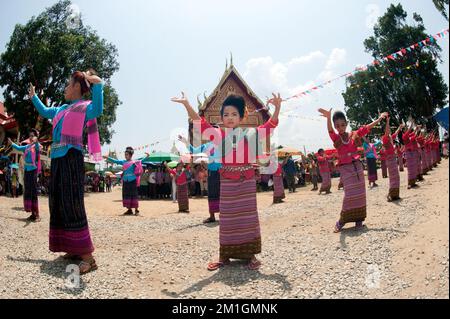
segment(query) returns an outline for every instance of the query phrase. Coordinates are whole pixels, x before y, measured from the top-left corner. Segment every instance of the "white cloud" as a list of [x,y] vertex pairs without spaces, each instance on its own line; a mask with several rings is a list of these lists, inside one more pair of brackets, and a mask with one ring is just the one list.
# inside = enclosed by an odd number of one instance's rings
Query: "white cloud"
[[334,48],[328,59],[326,66],[326,70],[330,70],[339,66],[345,63],[347,54],[346,49]]
[[[337,68],[346,63],[347,50],[335,47],[328,56],[320,51],[315,51],[303,56],[295,57],[284,63],[275,61],[271,56],[250,59],[246,64],[246,68],[243,74],[245,79],[258,96],[264,98],[274,92],[279,92],[285,97],[291,96],[307,90],[319,84],[337,77]],[[282,145],[288,145],[302,149],[306,147],[308,152],[315,151],[321,147],[331,147],[326,128],[326,122],[298,118],[282,117],[278,129],[278,143]],[[330,91],[320,89],[299,99],[292,99],[283,104],[282,114],[302,115],[307,117],[317,116],[317,110],[318,103],[328,104],[330,100],[336,101],[337,97]],[[301,84],[289,82],[289,73],[298,75],[303,73],[298,70],[307,69],[309,75],[313,69],[319,70],[315,78],[304,79]],[[324,94],[320,100],[318,98],[319,94]],[[333,84],[326,86],[333,88]]]
[[287,77],[288,67],[282,63],[276,62],[275,63],[271,57],[263,57],[251,59],[246,63],[246,69],[244,73],[244,76],[251,86],[260,92],[262,92],[266,95],[273,91],[283,91],[287,86]]
[[[345,63],[347,54],[346,49],[334,48],[329,56],[320,51],[314,51],[304,56],[294,57],[286,63],[274,61],[272,57],[262,57],[250,59],[246,64],[246,68],[243,74],[245,78],[256,92],[263,95],[269,95],[271,92],[278,91],[284,95],[292,95],[308,89],[320,82],[324,82],[336,77],[335,69]],[[315,79],[311,79],[306,81],[302,84],[291,85],[288,80],[289,73],[294,68],[313,64],[322,65],[322,70]]]
[[287,64],[288,67],[304,64],[307,64],[312,62],[315,60],[322,59],[326,58],[326,56],[323,52],[319,51],[315,51],[305,56],[297,57],[296,57],[290,60]]

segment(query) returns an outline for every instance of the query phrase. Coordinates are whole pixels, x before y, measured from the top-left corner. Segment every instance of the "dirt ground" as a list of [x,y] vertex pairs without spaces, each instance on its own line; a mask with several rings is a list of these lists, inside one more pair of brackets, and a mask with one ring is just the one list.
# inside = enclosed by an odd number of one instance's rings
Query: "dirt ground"
[[177,205],[169,201],[140,201],[141,217],[122,217],[124,210],[121,205],[121,190],[119,186],[111,193],[87,194],[85,201],[99,270],[82,277],[80,287],[67,288],[67,262],[48,250],[48,233],[49,215],[47,198],[40,198],[42,222],[37,224],[25,222],[27,214],[22,211],[22,200],[0,197],[0,298],[448,298],[449,206],[448,160],[443,160],[441,165],[430,173],[417,189],[407,190],[406,172],[402,173],[401,202],[387,203],[388,179],[379,179],[379,187],[367,191],[368,205],[368,216],[365,230],[355,230],[351,224],[339,235],[332,232],[341,207],[343,192],[336,189],[338,180],[333,179],[333,193],[326,196],[311,192],[309,186],[288,195],[284,204],[272,205],[272,192],[257,194],[263,241],[263,253],[259,256],[264,266],[257,272],[247,270],[243,261],[236,261],[214,274],[206,270],[207,263],[217,258],[219,224],[203,225],[202,220],[208,216],[207,198],[190,200],[190,214],[179,214]]

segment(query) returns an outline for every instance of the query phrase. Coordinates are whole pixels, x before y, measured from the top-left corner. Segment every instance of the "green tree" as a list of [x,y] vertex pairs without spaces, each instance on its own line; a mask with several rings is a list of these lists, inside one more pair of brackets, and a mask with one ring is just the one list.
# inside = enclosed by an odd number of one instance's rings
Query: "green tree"
[[367,70],[358,72],[347,80],[348,87],[343,95],[349,120],[354,126],[369,122],[377,117],[380,112],[387,111],[392,115],[392,125],[397,125],[402,121],[407,121],[409,117],[413,117],[418,122],[434,126],[430,120],[436,109],[446,105],[448,89],[441,74],[438,69],[438,63],[442,61],[440,56],[441,48],[434,40],[426,46],[407,52],[406,48],[428,37],[426,33],[422,18],[417,14],[413,15],[414,24],[409,26],[406,22],[407,14],[400,4],[390,6],[385,14],[380,18],[374,28],[374,35],[365,40],[364,44],[367,52],[371,53],[373,57],[379,61],[402,48],[405,48],[403,56],[399,56],[395,61],[390,60],[370,66]]
[[433,2],[435,6],[444,17],[448,22],[448,14],[449,0],[433,0]]
[[[105,82],[104,99],[104,114],[98,119],[100,136],[102,144],[110,142],[113,132],[110,128],[116,119],[116,109],[121,103],[115,90],[111,86],[111,77],[120,68],[117,59],[118,53],[114,45],[99,37],[96,32],[89,27],[84,25],[80,15],[74,14],[70,0],[62,0],[35,17],[33,17],[24,25],[16,25],[5,51],[0,57],[0,85],[5,87],[4,95],[5,103],[8,112],[13,113],[19,124],[21,133],[26,135],[28,130],[37,124],[38,115],[27,96],[29,83],[33,83],[41,100],[46,102],[47,106],[54,106],[60,104],[64,99],[64,89],[72,72],[78,70],[95,69]],[[51,126],[47,120],[43,120],[42,127],[43,133],[51,134]]]

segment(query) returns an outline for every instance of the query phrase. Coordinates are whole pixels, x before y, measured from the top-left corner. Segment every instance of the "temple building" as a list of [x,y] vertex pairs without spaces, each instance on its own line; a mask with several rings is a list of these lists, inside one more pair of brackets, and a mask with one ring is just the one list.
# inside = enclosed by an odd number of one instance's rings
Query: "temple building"
[[[223,127],[221,120],[220,110],[224,100],[231,94],[243,95],[249,114],[245,121],[240,125],[243,127],[257,127],[263,124],[270,119],[271,115],[269,111],[266,109],[264,104],[247,84],[234,66],[231,58],[231,62],[230,66],[227,65],[225,71],[218,84],[209,97],[205,96],[205,100],[202,102],[197,98],[199,112],[197,113],[206,119],[209,123]],[[189,132],[190,140],[193,141],[192,136],[193,125],[191,120],[189,120]],[[267,149],[269,149],[270,143],[270,139],[267,140]],[[201,141],[204,143],[208,141]]]
[[13,116],[7,114],[6,110],[3,103],[1,101],[0,104],[0,145],[4,144],[9,136],[10,137],[12,138],[17,136],[18,134],[18,124],[16,120],[15,120]]

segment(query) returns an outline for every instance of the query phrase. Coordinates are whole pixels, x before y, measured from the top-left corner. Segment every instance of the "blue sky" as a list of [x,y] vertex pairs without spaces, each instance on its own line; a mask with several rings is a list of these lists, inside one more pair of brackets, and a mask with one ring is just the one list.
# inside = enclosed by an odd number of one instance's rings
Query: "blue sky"
[[[111,146],[104,147],[104,152],[110,148],[120,151],[128,145],[137,146],[163,141],[155,148],[160,151],[170,150],[175,136],[187,128],[187,116],[183,108],[170,102],[170,98],[184,89],[195,106],[197,94],[211,93],[224,71],[225,61],[232,51],[235,66],[256,93],[263,99],[273,91],[279,91],[285,96],[307,89],[312,85],[353,70],[356,66],[371,63],[371,56],[364,52],[363,40],[372,34],[372,25],[376,17],[383,14],[392,1],[382,0],[348,0],[344,1],[322,0],[276,0],[230,0],[226,1],[190,0],[153,1],[141,0],[117,1],[95,0],[74,0],[73,4],[81,11],[84,23],[97,30],[100,36],[115,44],[119,52],[120,71],[113,77],[113,84],[123,102],[117,113],[117,121],[113,127],[116,132]],[[322,106],[342,109],[344,102],[341,95],[346,83],[342,79],[306,98],[298,99],[284,106],[288,113],[305,119],[282,117],[276,138],[279,144],[315,150],[319,147],[331,147],[323,120],[317,117],[317,108]],[[16,23],[24,23],[53,4],[54,0],[19,0],[3,2],[0,23],[0,53],[4,50]],[[400,1],[411,18],[413,12],[421,13],[429,34],[441,31],[449,25],[429,0],[404,0]],[[443,51],[444,62],[440,67],[448,84],[449,43],[447,38],[440,41]]]

